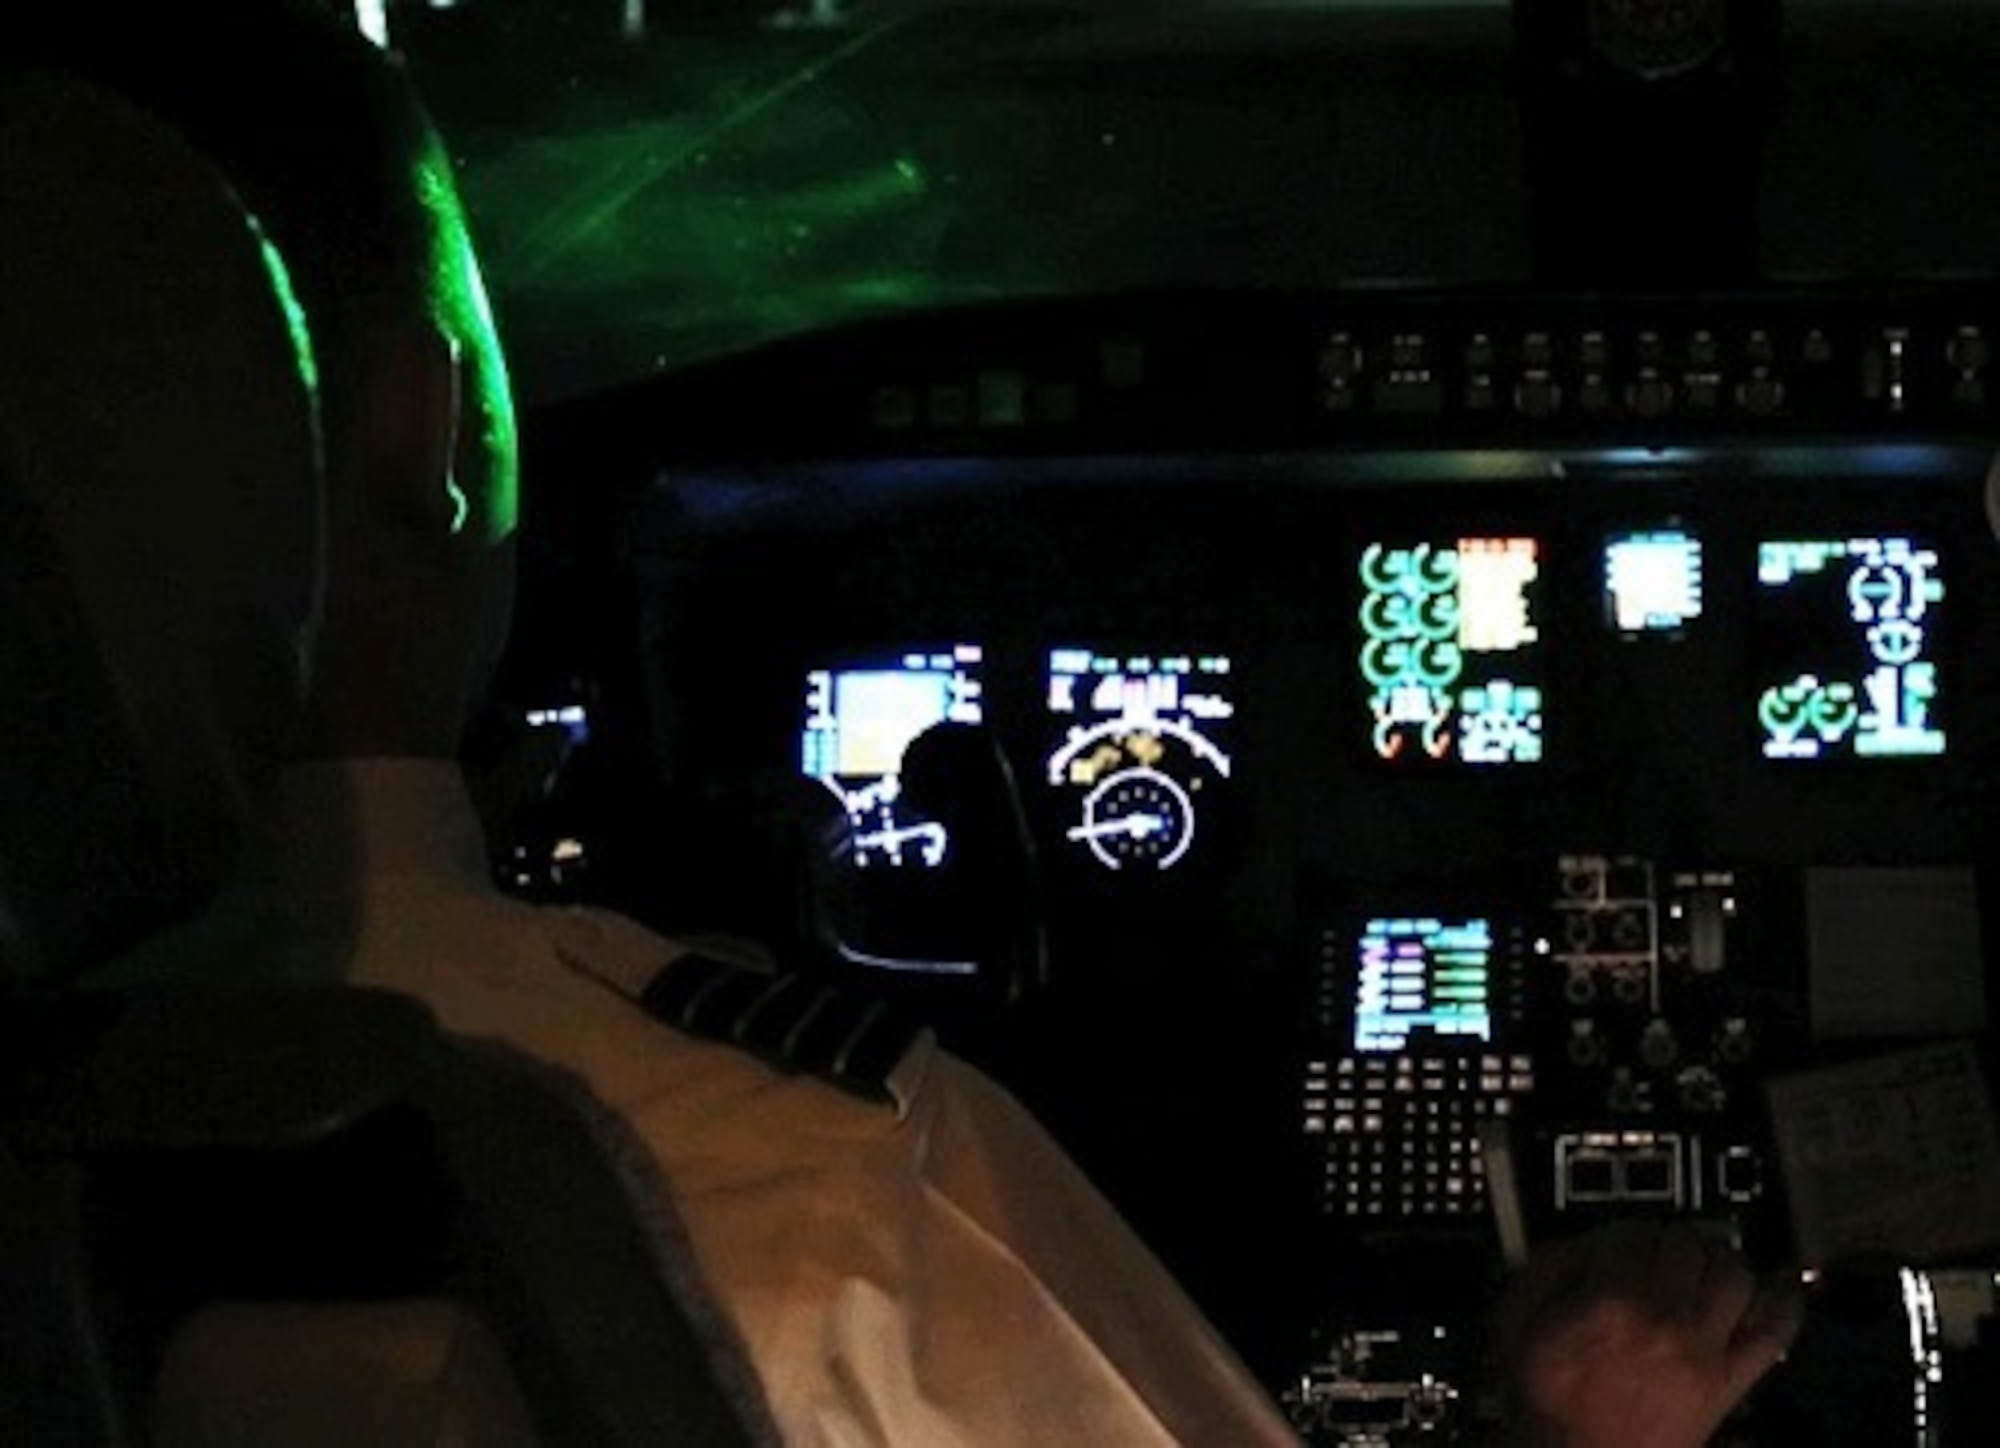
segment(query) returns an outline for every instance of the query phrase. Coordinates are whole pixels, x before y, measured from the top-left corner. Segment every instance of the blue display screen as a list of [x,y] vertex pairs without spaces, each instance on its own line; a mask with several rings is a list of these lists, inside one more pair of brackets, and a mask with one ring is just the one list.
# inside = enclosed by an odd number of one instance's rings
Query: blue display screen
[[1496,934],[1491,920],[1483,917],[1450,919],[1434,916],[1369,918],[1356,939],[1353,1046],[1356,1053],[1398,1053],[1413,1049],[1462,1049],[1492,1042]]
[[921,733],[940,723],[978,724],[983,719],[980,648],[962,645],[936,650],[909,650],[808,672],[801,746],[802,773],[829,788],[848,818],[853,865],[936,867],[944,862],[949,843],[944,825],[915,815],[902,802],[900,771],[905,750]]

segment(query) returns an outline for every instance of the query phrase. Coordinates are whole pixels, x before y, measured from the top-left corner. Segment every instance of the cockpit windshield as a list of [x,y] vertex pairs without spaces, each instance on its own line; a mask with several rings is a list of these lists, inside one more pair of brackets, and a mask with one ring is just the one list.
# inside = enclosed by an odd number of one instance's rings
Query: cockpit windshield
[[[378,22],[419,74],[455,146],[522,384],[530,399],[567,395],[852,318],[988,299],[1166,286],[1300,288],[1523,283],[1532,274],[1513,9],[1508,4],[1395,0],[1071,0],[655,0],[470,0],[406,3],[378,11]],[[1958,274],[1988,266],[2000,198],[1980,137],[2000,55],[2000,7],[1984,3],[1874,5],[1806,0],[1787,6],[1760,180],[1760,271],[1769,279]],[[1649,37],[1658,57],[1700,49],[1702,17],[1723,7],[1608,0],[1593,8]],[[1656,224],[1669,234],[1684,221],[1663,207]]]

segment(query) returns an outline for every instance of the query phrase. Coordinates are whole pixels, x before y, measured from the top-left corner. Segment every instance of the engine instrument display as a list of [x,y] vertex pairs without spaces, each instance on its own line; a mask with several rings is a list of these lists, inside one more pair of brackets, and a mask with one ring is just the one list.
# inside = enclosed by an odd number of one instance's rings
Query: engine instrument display
[[978,724],[983,717],[982,650],[974,644],[941,649],[907,651],[808,672],[801,751],[803,773],[824,785],[838,799],[850,825],[851,863],[859,867],[934,868],[944,863],[949,844],[946,827],[909,809],[902,799],[900,771],[905,749],[924,731],[943,722]]
[[1048,784],[1069,799],[1063,836],[1075,849],[1101,869],[1137,874],[1167,872],[1187,861],[1201,832],[1199,808],[1230,775],[1229,730],[1235,711],[1227,656],[1186,653],[1116,655],[1082,648],[1056,648],[1049,653],[1047,711],[1065,734],[1046,760]]
[[1906,536],[1884,535],[1841,539],[1766,541],[1758,547],[1755,633],[1756,715],[1762,756],[1775,760],[1875,759],[1940,756],[1947,749],[1940,708],[1941,678],[1935,638],[1946,587],[1937,550]]
[[1476,765],[1532,763],[1543,758],[1543,692],[1539,619],[1540,543],[1526,537],[1465,537],[1449,543],[1369,544],[1360,557],[1359,669],[1366,692],[1370,746],[1376,758],[1399,765],[1453,762]]

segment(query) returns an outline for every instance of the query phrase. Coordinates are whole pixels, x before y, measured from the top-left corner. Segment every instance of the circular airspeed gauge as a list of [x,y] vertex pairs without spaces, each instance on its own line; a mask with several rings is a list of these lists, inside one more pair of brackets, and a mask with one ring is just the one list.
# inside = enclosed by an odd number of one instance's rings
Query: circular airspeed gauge
[[1082,822],[1068,830],[1069,839],[1082,841],[1109,868],[1169,869],[1179,861],[1193,841],[1195,811],[1185,790],[1175,780],[1153,769],[1141,767],[1120,771],[1102,780],[1084,800]]

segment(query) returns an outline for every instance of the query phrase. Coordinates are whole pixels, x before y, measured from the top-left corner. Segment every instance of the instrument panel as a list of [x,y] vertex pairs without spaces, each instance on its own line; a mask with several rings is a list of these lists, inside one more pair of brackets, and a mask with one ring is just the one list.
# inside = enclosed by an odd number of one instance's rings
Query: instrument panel
[[[2000,703],[1978,624],[2000,580],[1978,458],[1942,449],[1895,457],[1896,474],[1804,468],[1772,477],[1773,458],[1566,468],[1548,459],[1504,459],[1493,485],[1341,478],[1334,462],[1275,479],[1229,465],[1132,461],[1130,478],[994,465],[945,512],[902,503],[864,468],[823,468],[795,485],[838,498],[838,520],[783,515],[742,543],[692,533],[657,561],[673,592],[659,623],[664,772],[752,782],[790,773],[819,783],[845,816],[855,869],[918,872],[945,864],[950,831],[913,813],[896,780],[901,753],[925,730],[948,723],[986,730],[1004,747],[1047,875],[1101,896],[1197,868],[1218,877],[1286,870],[1303,898],[1317,875],[1473,877],[1530,858],[1592,850],[1786,863],[1969,859],[1978,841],[1970,807],[1996,742]],[[800,602],[759,628],[756,599],[776,586]],[[1107,532],[1120,532],[1121,570],[1095,567]],[[1252,506],[1278,515],[1270,532],[1229,521]],[[1135,522],[1131,496],[1157,485],[1160,500]]]
[[[1043,1114],[1325,1443],[1450,1442],[1477,1417],[1463,1304],[1501,1270],[1508,1226],[1521,1241],[1636,1212],[1697,1218],[1773,1264],[1798,1258],[1797,1224],[1767,1085],[1872,1051],[1925,1045],[1984,1021],[1987,957],[1978,923],[1994,877],[1986,794],[2000,732],[2000,649],[1978,624],[2000,607],[2000,549],[1986,520],[1984,454],[1944,447],[926,461],[681,472],[656,485],[678,523],[640,568],[651,579],[669,774],[735,779],[748,799],[790,777],[826,792],[840,962],[883,988],[948,986],[996,968],[991,936],[971,928],[995,853],[1031,862],[1048,973],[1015,1017],[1021,1050],[989,1061]],[[972,729],[1003,759],[1018,837],[898,773],[899,757],[938,728]],[[778,629],[707,629],[776,586],[797,602]],[[1219,1210],[1187,1186],[1193,1174],[1230,1184]],[[1897,921],[1845,944],[1856,909]],[[1391,1360],[1415,1366],[1393,1393],[1370,1377]]]
[[[704,442],[701,380],[682,396],[691,442],[635,465],[617,540],[636,618],[623,754],[597,817],[629,818],[638,777],[678,844],[653,856],[625,830],[621,904],[667,928],[753,935],[923,1008],[1047,1121],[1288,1406],[1309,1442],[1359,1448],[1470,1441],[1490,1412],[1477,1341],[1485,1302],[1522,1244],[1623,1215],[1687,1216],[1777,1268],[1840,1260],[1872,1231],[1917,1232],[1914,1196],[1934,1203],[1909,1278],[1792,1365],[1796,1389],[1742,1423],[1741,1443],[1850,1444],[1966,1388],[1995,1291],[1979,1220],[2000,1221],[2000,1169],[1987,1114],[1932,1083],[1964,1080],[1956,1044],[1986,1073],[2000,699],[2000,545],[1988,512],[1989,445],[1948,425],[1987,406],[1959,299],[1933,298],[1936,323],[1763,309],[1739,329],[1720,300],[1689,330],[1667,313],[1523,320],[1444,301],[1422,317],[1391,299],[1330,330],[1244,305],[1177,332],[1138,310],[1035,333],[1025,313],[773,354],[763,376],[798,402],[796,428],[749,461]],[[1020,419],[928,404],[1000,362],[1077,403]],[[1888,1063],[1903,1141],[1838,1073]],[[1869,1405],[1841,1396],[1863,1376],[1822,1368],[1885,1344]],[[1952,1392],[1894,1366],[1913,1340],[1939,1355]],[[1949,1182],[1904,1148],[1979,1163]],[[1857,1196],[1838,1182],[1887,1174],[1910,1191]]]

